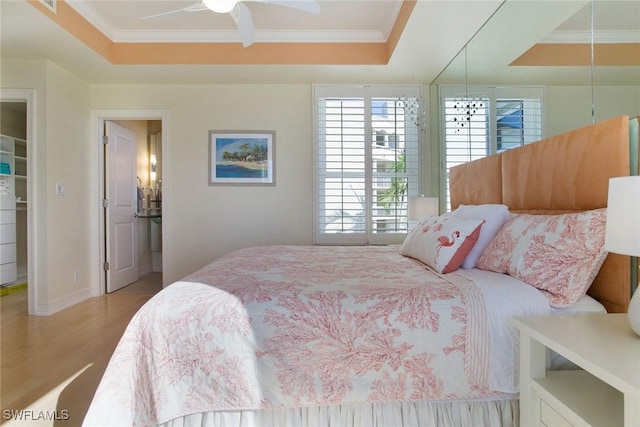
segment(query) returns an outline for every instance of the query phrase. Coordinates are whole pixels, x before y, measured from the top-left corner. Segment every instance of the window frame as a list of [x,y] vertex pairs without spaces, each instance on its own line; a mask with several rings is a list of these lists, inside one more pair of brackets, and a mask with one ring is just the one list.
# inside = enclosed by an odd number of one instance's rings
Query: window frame
[[[421,121],[422,105],[422,85],[334,85],[314,84],[312,97],[313,101],[313,158],[314,164],[313,205],[314,212],[313,229],[313,243],[320,245],[326,244],[351,245],[384,244],[394,244],[401,243],[405,238],[409,228],[401,231],[397,229],[393,232],[376,232],[373,222],[375,217],[373,204],[375,189],[373,183],[375,175],[373,168],[374,155],[372,151],[376,148],[381,148],[374,139],[374,132],[372,116],[375,108],[380,110],[381,106],[374,103],[379,98],[416,98],[418,105],[417,120]],[[364,232],[343,232],[327,233],[320,230],[321,221],[320,208],[320,180],[319,101],[324,98],[364,98],[364,129],[365,175],[364,182],[365,204],[365,221]],[[416,189],[410,187],[406,196],[419,194],[423,185],[422,180],[423,169],[422,160],[423,130],[420,123],[416,123],[416,164],[417,172],[415,176]],[[388,133],[385,138],[390,138]]]

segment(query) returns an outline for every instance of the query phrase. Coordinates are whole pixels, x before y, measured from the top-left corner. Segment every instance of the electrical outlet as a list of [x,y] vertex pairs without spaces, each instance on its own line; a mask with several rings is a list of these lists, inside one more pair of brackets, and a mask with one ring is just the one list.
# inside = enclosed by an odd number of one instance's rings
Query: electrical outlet
[[80,272],[77,269],[75,272],[74,270],[73,277],[74,283],[78,281]]
[[56,183],[55,186],[55,192],[56,196],[63,196],[64,194],[64,186],[60,183]]

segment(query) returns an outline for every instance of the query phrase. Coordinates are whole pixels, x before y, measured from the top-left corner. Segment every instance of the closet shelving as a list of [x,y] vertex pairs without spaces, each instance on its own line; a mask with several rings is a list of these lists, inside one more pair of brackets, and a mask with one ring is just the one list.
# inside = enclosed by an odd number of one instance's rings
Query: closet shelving
[[14,139],[15,143],[15,154],[14,158],[15,166],[15,170],[14,174],[16,191],[16,210],[26,210],[27,198],[27,145],[26,141],[19,139]]
[[17,251],[17,212],[27,211],[27,144],[25,140],[4,135],[0,135],[0,227],[1,231],[0,236],[0,285],[10,284],[16,281],[18,260]]

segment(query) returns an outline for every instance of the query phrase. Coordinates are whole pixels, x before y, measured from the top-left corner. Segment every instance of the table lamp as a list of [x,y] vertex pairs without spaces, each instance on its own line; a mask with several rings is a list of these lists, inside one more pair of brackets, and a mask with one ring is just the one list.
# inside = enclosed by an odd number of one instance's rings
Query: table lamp
[[[605,249],[609,252],[638,257],[640,256],[640,176],[613,177],[609,181],[607,215],[605,241]],[[630,326],[636,334],[640,335],[640,292],[635,291],[631,299],[628,309],[628,315]]]
[[439,213],[439,199],[436,197],[414,196],[410,196],[408,199],[408,221],[418,221],[425,217],[431,215],[436,217]]

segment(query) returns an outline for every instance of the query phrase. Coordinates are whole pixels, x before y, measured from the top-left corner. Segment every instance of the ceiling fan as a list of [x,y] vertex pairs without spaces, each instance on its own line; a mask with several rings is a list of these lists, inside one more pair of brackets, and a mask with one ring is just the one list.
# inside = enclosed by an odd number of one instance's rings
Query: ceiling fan
[[254,36],[253,23],[249,9],[244,3],[250,1],[284,6],[304,11],[310,13],[319,13],[320,7],[316,0],[203,0],[183,8],[160,13],[143,17],[142,19],[149,19],[176,13],[185,12],[192,12],[208,10],[218,13],[229,13],[234,20],[239,31],[243,46],[247,47],[253,44]]

